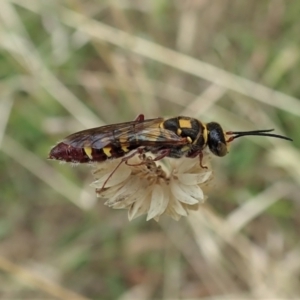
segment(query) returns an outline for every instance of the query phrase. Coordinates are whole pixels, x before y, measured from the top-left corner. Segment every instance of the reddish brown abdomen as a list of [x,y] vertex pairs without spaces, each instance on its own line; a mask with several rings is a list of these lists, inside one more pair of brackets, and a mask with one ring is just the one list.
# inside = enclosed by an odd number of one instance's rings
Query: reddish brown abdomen
[[137,148],[136,146],[131,146],[120,148],[122,147],[112,147],[108,146],[101,149],[89,148],[74,147],[63,142],[60,142],[50,150],[49,159],[53,159],[68,162],[80,163],[97,162],[102,162],[108,159],[120,158],[130,151]]
[[104,161],[108,158],[107,157],[103,152],[102,150],[97,151],[96,149],[92,149],[92,159],[86,154],[84,149],[82,148],[77,148],[67,144],[61,142],[52,148],[49,154],[49,159],[53,159],[67,162],[84,163],[90,162],[93,161],[100,161],[98,162]]

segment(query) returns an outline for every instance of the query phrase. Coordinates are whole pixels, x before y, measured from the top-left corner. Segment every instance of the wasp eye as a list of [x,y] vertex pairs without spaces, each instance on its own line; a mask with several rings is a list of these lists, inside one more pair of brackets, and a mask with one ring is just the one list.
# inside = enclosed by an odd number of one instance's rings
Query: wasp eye
[[227,148],[226,144],[222,142],[218,141],[210,141],[209,145],[208,143],[211,152],[217,156],[222,157],[226,155],[228,151]]
[[218,143],[217,151],[217,155],[221,157],[226,155],[228,151],[227,148],[226,144],[225,144],[221,142]]

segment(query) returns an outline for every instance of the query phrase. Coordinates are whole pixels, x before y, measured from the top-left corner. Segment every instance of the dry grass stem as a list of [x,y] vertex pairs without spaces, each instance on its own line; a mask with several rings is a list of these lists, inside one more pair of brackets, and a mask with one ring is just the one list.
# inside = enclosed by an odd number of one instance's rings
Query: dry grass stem
[[33,287],[43,291],[48,294],[58,299],[65,300],[88,300],[91,298],[87,298],[69,290],[61,286],[60,285],[38,275],[0,256],[0,269],[3,271],[8,273],[24,283],[25,283]]

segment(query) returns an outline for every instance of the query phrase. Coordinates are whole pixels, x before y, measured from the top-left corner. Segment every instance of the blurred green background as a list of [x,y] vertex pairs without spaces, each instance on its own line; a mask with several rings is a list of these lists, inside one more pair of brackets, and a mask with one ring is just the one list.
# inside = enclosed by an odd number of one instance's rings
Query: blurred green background
[[[300,79],[300,2],[279,0],[243,1],[224,0],[154,1],[1,0],[0,5],[0,216],[0,299],[7,299],[230,299],[283,299],[300,297],[299,193],[300,169],[299,143]],[[212,158],[215,180],[207,202],[199,211],[177,222],[165,217],[158,223],[145,221],[145,215],[129,223],[126,211],[112,210],[103,205],[89,185],[93,180],[89,166],[73,167],[46,160],[50,147],[68,134],[87,128],[134,119],[141,112],[148,117],[186,115],[205,121],[218,121],[228,130],[246,130],[275,128],[278,133],[287,135],[294,139],[294,143],[270,138],[244,138],[233,143],[230,153],[224,159]]]

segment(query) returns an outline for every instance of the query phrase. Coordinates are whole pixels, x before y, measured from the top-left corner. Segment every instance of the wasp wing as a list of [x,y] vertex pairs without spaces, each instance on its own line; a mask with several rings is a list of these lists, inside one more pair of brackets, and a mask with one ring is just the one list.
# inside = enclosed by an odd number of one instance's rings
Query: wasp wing
[[132,144],[137,144],[140,146],[169,146],[182,145],[187,143],[186,138],[178,136],[177,134],[172,131],[166,129],[160,128],[148,128],[143,130],[142,130],[137,133],[129,138],[129,143]]
[[98,127],[77,132],[66,137],[62,142],[76,148],[91,147],[91,148],[100,149],[107,146],[112,145],[116,146],[120,144],[120,138],[128,140],[133,138],[137,133],[142,131],[150,127],[158,127],[163,120],[163,118],[156,118],[154,119],[149,119],[142,121],[132,121]]
[[169,130],[158,127],[164,119],[162,118],[156,118],[154,119],[149,119],[142,121],[134,121],[126,122],[104,126],[85,130],[72,134],[65,138],[62,142],[77,148],[90,147],[96,149],[101,149],[107,146],[113,146],[118,147],[122,144],[129,144],[139,146],[163,146],[182,145],[186,143],[186,139]]

